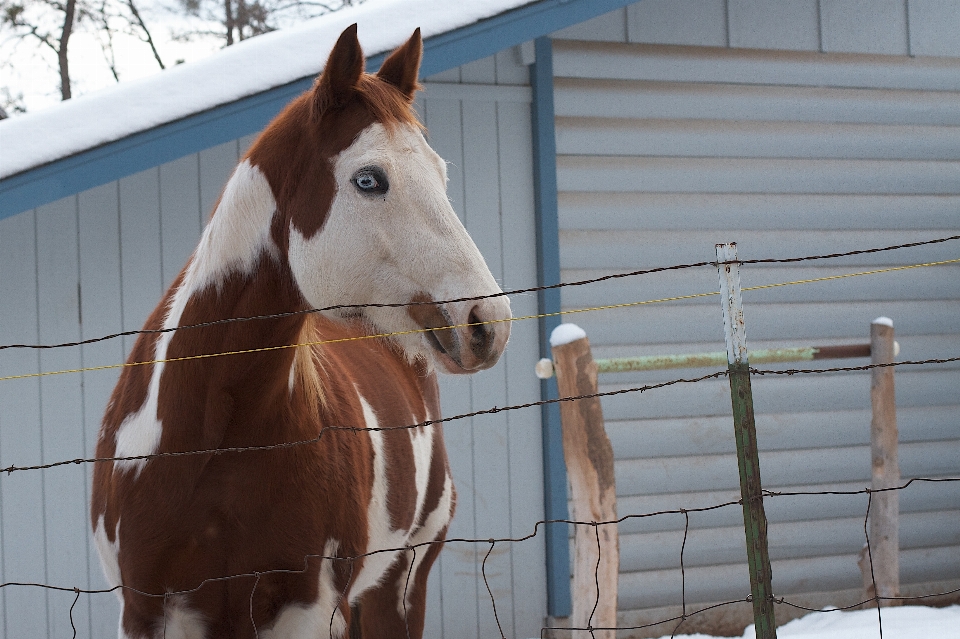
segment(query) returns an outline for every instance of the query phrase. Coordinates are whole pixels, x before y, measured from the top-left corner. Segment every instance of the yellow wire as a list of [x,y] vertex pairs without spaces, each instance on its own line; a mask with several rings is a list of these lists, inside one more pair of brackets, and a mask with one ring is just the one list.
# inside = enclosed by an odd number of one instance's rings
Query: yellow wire
[[[127,362],[116,364],[15,375],[0,377],[0,382],[5,381],[73,373],[97,371],[145,365],[196,360],[229,355],[248,354],[294,348],[340,343],[344,342],[422,333],[432,330],[444,330],[504,322],[510,322],[579,313],[629,307],[719,295],[719,291],[584,308],[480,322],[453,325],[439,329],[418,329],[326,340],[215,353],[194,355],[145,361]],[[960,258],[948,260],[895,267],[853,273],[800,280],[742,288],[741,291],[748,291],[833,280],[858,276],[898,271],[960,262]]]
[[858,276],[898,271],[960,262],[960,258],[947,260],[895,267],[838,275],[779,283],[742,288],[742,291],[758,290],[796,284],[801,284],[833,280]]

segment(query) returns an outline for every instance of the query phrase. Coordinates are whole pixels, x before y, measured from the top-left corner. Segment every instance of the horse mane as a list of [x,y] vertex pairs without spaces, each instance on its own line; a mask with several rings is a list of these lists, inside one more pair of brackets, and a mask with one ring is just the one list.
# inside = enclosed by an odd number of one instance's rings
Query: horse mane
[[300,387],[303,391],[303,396],[310,405],[311,414],[318,415],[328,412],[329,408],[328,396],[321,378],[321,371],[325,370],[326,365],[325,350],[322,345],[313,344],[322,339],[320,323],[321,319],[312,313],[305,316],[295,343],[301,345],[294,348],[293,373],[294,387]]

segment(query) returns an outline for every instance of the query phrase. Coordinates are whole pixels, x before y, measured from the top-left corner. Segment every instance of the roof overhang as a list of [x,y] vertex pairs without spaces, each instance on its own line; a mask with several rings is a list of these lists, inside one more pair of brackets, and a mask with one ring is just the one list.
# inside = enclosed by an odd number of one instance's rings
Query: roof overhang
[[[0,219],[115,180],[201,150],[259,131],[293,98],[311,86],[312,75],[102,144],[15,174],[0,181]],[[425,40],[421,76],[428,76],[492,55],[500,51],[636,2],[636,0],[539,0],[462,27],[429,37]],[[379,68],[386,54],[380,51],[368,59],[368,68]]]

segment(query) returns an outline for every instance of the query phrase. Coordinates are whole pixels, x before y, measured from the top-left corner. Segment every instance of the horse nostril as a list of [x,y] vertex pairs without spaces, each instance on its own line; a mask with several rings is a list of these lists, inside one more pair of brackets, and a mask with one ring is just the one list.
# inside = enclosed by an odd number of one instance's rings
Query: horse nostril
[[470,335],[470,347],[472,352],[478,359],[485,360],[488,358],[494,341],[494,330],[492,325],[482,323],[484,320],[479,317],[476,312],[476,307],[470,312],[468,320]]

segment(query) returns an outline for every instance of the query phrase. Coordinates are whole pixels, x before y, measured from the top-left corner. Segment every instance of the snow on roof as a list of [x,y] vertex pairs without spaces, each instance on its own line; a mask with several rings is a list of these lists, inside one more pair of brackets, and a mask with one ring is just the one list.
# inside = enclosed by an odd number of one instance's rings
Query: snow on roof
[[370,0],[365,3],[309,20],[295,27],[258,36],[224,49],[208,58],[170,68],[154,76],[125,83],[66,101],[47,109],[0,121],[0,179],[47,163],[221,105],[319,73],[340,32],[356,21],[360,40],[368,57],[388,51],[403,43],[418,26],[424,38],[442,34],[536,1],[532,0],[472,0],[463,3],[446,0]]

